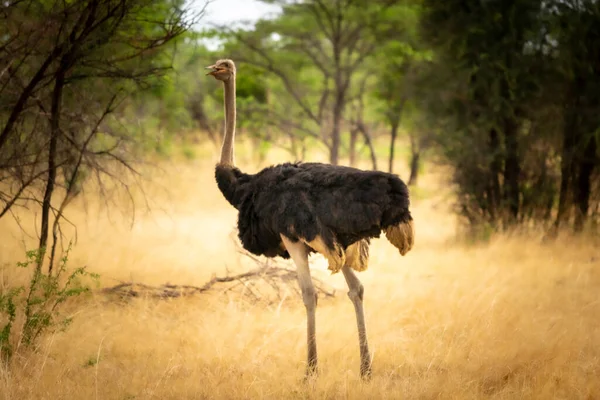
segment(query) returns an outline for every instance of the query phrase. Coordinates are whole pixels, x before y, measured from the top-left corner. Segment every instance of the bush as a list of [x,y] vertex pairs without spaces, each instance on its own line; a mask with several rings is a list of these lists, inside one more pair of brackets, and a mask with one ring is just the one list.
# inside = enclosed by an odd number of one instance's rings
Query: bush
[[39,339],[44,333],[62,331],[67,328],[72,321],[71,317],[61,316],[61,307],[69,298],[76,297],[90,291],[90,287],[84,283],[82,278],[88,277],[97,280],[99,275],[88,272],[84,266],[67,273],[67,265],[68,257],[71,247],[64,254],[54,275],[46,274],[38,266],[44,254],[43,250],[31,250],[26,253],[26,261],[17,263],[18,268],[27,268],[34,267],[28,286],[8,287],[0,288],[0,353],[0,359],[8,364],[15,352],[22,347],[27,348],[34,348]]

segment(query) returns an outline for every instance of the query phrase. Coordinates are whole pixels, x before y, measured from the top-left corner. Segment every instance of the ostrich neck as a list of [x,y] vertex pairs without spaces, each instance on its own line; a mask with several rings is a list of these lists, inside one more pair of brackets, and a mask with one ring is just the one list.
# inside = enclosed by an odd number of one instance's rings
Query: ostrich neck
[[225,131],[223,145],[221,151],[220,165],[234,166],[234,157],[233,153],[235,136],[236,114],[236,98],[235,75],[232,78],[224,82],[225,118]]

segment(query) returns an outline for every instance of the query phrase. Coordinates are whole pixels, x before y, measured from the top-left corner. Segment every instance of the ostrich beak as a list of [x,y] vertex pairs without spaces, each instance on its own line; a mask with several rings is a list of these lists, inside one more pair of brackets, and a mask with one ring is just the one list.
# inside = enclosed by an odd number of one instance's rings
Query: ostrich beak
[[218,72],[218,71],[215,65],[210,65],[212,66],[208,66],[204,68],[212,70],[205,75],[213,75],[213,77],[215,73]]

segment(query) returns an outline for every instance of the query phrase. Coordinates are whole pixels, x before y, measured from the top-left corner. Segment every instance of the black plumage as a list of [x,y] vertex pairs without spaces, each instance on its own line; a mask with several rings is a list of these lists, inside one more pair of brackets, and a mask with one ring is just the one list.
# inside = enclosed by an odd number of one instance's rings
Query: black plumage
[[239,212],[238,220],[239,238],[245,250],[257,255],[290,258],[282,242],[281,233],[295,242],[300,239],[309,242],[319,235],[328,248],[332,249],[337,242],[343,249],[360,240],[379,237],[382,231],[391,227],[410,223],[412,218],[409,208],[409,194],[406,184],[395,175],[378,171],[365,171],[349,167],[317,163],[286,163],[265,168],[256,174],[243,173],[238,168],[227,165],[216,165],[215,175],[218,186],[224,196]]

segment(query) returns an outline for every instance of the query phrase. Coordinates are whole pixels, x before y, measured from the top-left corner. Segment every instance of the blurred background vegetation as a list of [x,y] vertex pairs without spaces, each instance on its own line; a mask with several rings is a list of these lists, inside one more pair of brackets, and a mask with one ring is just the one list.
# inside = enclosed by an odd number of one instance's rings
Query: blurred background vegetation
[[318,148],[326,151],[332,164],[358,165],[363,160],[374,168],[392,171],[395,159],[407,164],[410,174],[402,177],[414,188],[424,162],[446,166],[450,174],[448,184],[456,189],[456,212],[473,231],[497,232],[522,227],[556,231],[559,227],[573,231],[596,230],[600,219],[600,2],[593,0],[397,0],[262,0],[280,11],[250,24],[212,25],[203,18],[204,3],[187,4],[180,0],[76,0],[70,1],[10,0],[0,3],[0,218],[9,218],[17,207],[30,207],[39,213],[39,248],[53,247],[49,264],[51,268],[64,210],[73,198],[93,189],[108,198],[115,187],[127,190],[139,164],[160,157],[200,157],[194,146],[208,141],[220,147],[223,120],[222,87],[205,75],[204,68],[220,58],[231,58],[237,63],[238,138],[250,142],[260,158],[272,147],[286,148],[293,160],[305,158],[308,150]]

